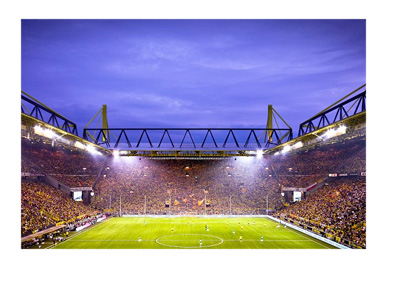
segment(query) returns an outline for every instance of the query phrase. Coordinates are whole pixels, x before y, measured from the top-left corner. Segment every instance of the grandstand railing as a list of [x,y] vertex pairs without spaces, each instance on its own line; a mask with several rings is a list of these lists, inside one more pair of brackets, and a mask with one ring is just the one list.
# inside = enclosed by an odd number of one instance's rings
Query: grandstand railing
[[[109,148],[116,149],[142,150],[147,148],[158,149],[179,149],[200,150],[204,149],[215,150],[255,150],[253,148],[264,149],[287,142],[293,139],[292,129],[286,128],[273,129],[257,128],[106,128],[85,128],[83,132],[83,138],[94,143],[99,145],[103,144]],[[264,142],[259,139],[266,135],[266,131],[269,136]],[[111,141],[111,134],[115,140]],[[283,137],[282,134],[288,134]]]
[[78,136],[77,125],[73,122],[35,101],[25,96],[22,91],[21,98],[22,102],[21,103],[21,111],[22,113],[33,117],[46,123],[58,128],[75,135]]
[[[317,115],[300,124],[298,136],[301,136],[309,133],[324,127],[342,120],[362,112],[366,112],[366,91],[363,92]],[[354,110],[351,109],[356,106]]]

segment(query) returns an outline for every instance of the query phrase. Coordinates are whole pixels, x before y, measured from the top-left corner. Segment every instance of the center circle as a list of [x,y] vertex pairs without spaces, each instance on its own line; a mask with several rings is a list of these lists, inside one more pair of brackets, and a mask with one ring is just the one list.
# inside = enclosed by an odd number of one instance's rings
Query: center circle
[[223,243],[223,239],[219,237],[211,235],[201,234],[172,234],[168,235],[162,236],[155,240],[157,244],[168,247],[183,248],[204,248],[213,247],[219,245]]

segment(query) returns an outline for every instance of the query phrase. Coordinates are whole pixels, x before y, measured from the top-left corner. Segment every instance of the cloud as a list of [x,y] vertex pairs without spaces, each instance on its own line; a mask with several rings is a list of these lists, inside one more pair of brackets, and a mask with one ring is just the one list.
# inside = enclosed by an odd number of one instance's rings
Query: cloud
[[185,126],[248,126],[265,124],[268,104],[272,104],[292,127],[297,126],[299,122],[316,113],[365,82],[365,22],[349,21],[239,21],[142,21],[37,21],[33,24],[23,24],[22,43],[22,87],[27,91],[72,120],[86,124],[104,103],[108,105],[109,119],[114,126]]

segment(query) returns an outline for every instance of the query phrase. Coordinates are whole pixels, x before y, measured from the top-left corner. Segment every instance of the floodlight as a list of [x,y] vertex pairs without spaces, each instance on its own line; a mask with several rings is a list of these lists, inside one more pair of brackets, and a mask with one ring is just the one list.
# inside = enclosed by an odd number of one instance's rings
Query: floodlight
[[303,147],[303,143],[302,142],[298,142],[292,146],[294,147],[292,148],[296,148],[295,149]]
[[95,152],[95,148],[91,145],[87,145],[86,148],[86,150],[90,153],[94,153]]
[[324,137],[328,139],[329,139],[335,136],[336,135],[336,131],[334,129],[331,129],[327,130],[323,136]]
[[45,129],[43,133],[44,136],[51,139],[57,137],[57,136],[53,131],[49,129]]
[[256,155],[258,159],[261,159],[263,156],[263,150],[257,150],[257,151]]
[[43,131],[44,130],[40,127],[42,126],[36,125],[34,128],[35,133],[37,134],[41,134]]
[[338,127],[337,130],[338,135],[342,135],[342,134],[346,133],[346,131],[347,127],[343,125],[342,125]]
[[87,144],[86,149],[90,154],[97,155],[101,155],[101,153],[96,150],[94,146],[90,145],[88,145]]
[[113,150],[113,154],[114,158],[118,158],[120,154],[118,150]]
[[85,149],[85,148],[84,144],[80,143],[82,142],[76,141],[74,144],[74,146],[80,149]]
[[281,153],[282,151],[282,154],[284,154],[290,151],[291,149],[291,147],[287,145],[282,149]]

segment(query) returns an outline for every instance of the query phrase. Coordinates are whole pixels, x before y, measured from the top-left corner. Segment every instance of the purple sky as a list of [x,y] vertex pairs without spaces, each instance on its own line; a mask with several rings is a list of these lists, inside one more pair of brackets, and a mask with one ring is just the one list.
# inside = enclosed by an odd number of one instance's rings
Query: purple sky
[[267,116],[267,108],[270,103],[292,127],[296,137],[300,122],[309,118],[366,82],[366,28],[364,20],[22,20],[22,89],[77,124],[80,136],[83,128],[104,103],[108,105],[109,127],[265,127]]

